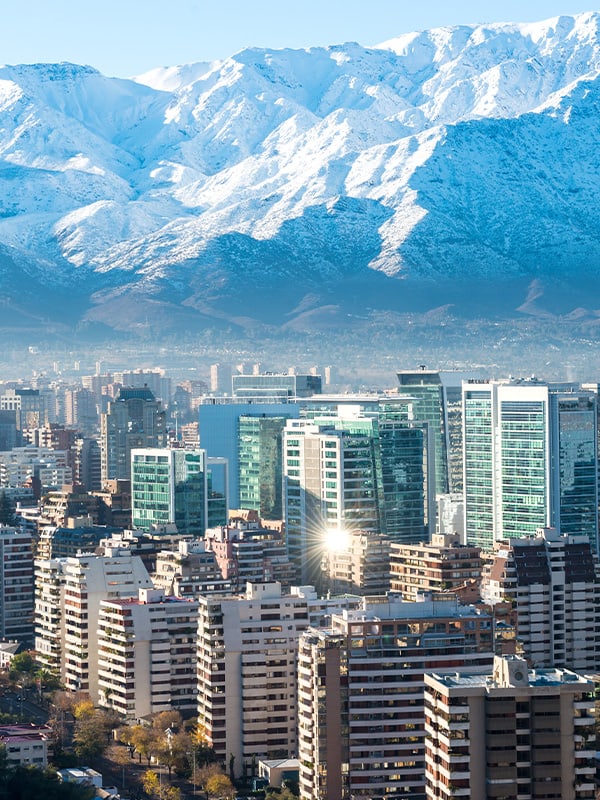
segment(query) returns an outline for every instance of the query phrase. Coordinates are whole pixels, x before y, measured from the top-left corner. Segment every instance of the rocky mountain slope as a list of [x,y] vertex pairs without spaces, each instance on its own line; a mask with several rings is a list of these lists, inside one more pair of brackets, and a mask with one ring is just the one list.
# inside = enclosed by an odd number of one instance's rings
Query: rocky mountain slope
[[500,24],[437,29],[398,37],[371,49],[354,43],[304,50],[247,49],[223,61],[157,69],[131,80],[108,78],[89,67],[65,63],[0,67],[0,325],[97,322],[118,330],[198,328],[214,324],[240,326],[245,329],[314,330],[353,324],[382,313],[453,313],[466,318],[530,315],[597,320],[600,253],[600,14],[591,13],[530,24]]

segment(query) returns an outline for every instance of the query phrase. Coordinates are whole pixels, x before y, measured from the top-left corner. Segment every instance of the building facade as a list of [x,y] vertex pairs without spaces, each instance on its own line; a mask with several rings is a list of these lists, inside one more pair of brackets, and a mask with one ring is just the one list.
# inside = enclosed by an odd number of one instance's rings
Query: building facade
[[464,383],[463,390],[465,533],[467,542],[490,552],[496,539],[532,534],[542,527],[555,527],[564,533],[586,534],[596,551],[598,543],[598,485],[596,407],[596,395],[591,392],[566,392],[557,387],[536,383]]
[[455,599],[402,603],[391,595],[387,598],[364,598],[362,608],[333,616],[328,629],[309,629],[302,636],[299,647],[298,686],[300,793],[301,800],[388,797],[398,800],[425,800],[425,743],[423,694],[424,672],[438,668],[454,670],[468,665],[474,669],[489,669],[493,659],[491,617],[472,608],[460,606]]
[[155,529],[174,524],[181,535],[189,537],[203,537],[207,523],[208,511],[207,506],[208,500],[206,455],[203,450],[185,450],[161,448],[132,449],[131,458],[132,523],[134,529],[150,532]]
[[573,672],[559,669],[529,670],[525,661],[515,657],[495,657],[492,671],[487,674],[470,674],[465,669],[452,674],[425,674],[426,800],[448,800],[456,798],[542,798],[546,800],[581,800],[595,797],[595,746],[594,683]]

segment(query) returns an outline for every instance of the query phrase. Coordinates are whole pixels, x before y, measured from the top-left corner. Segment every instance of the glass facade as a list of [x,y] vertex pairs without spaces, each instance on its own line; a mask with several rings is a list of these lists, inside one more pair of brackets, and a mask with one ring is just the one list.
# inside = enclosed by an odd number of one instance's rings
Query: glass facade
[[535,534],[538,529],[549,524],[548,511],[549,475],[547,467],[548,461],[548,400],[528,400],[524,398],[518,401],[501,400],[500,411],[501,458],[501,490],[502,494],[501,515],[503,536]]
[[287,418],[282,416],[256,416],[244,415],[239,418],[238,442],[239,446],[239,495],[241,508],[257,510],[262,518],[272,520],[281,519],[283,514],[282,503],[282,433]]
[[132,451],[132,524],[134,529],[149,531],[154,527],[175,524],[178,532],[183,535],[203,536],[206,528],[206,482],[205,455],[203,451],[193,451],[153,449]]
[[465,388],[463,409],[464,429],[464,485],[466,538],[468,544],[491,550],[493,545],[494,512],[493,507],[493,436],[492,413],[492,393],[490,389],[469,390]]

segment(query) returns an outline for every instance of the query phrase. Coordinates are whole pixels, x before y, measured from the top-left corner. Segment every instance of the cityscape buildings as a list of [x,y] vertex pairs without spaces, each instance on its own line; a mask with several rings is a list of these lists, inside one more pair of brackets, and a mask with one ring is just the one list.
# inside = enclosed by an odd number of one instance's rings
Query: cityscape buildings
[[101,463],[103,484],[108,479],[131,479],[131,451],[136,448],[165,447],[167,443],[166,428],[166,414],[161,403],[148,388],[120,388],[115,399],[108,403],[107,411],[101,415]]

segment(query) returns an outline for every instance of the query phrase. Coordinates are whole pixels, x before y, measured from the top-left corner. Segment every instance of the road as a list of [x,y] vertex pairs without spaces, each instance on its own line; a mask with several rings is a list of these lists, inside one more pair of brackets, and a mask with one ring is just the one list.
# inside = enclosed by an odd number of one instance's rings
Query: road
[[28,722],[32,722],[39,725],[46,723],[48,719],[48,711],[33,701],[33,696],[31,693],[27,694],[22,694],[18,692],[9,690],[5,690],[0,696],[0,711],[17,716],[19,721]]

